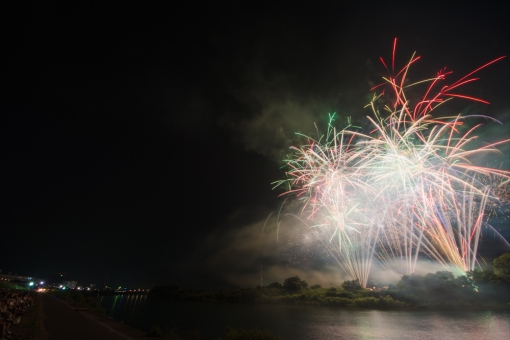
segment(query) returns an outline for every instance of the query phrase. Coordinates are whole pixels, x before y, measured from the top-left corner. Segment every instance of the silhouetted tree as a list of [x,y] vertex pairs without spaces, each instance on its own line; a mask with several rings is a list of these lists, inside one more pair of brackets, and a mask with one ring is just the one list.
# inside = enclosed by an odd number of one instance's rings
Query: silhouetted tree
[[271,288],[276,288],[280,289],[283,288],[282,284],[281,284],[278,282],[274,282],[270,284],[266,287]]
[[479,270],[475,269],[475,270],[468,272],[468,274],[476,284],[489,283],[497,282],[501,279],[495,274],[493,270]]
[[284,290],[289,293],[294,294],[292,293],[297,293],[304,289],[308,287],[308,285],[305,280],[301,280],[298,276],[294,276],[294,277],[287,278],[284,282],[283,287]]
[[342,283],[342,288],[346,291],[354,292],[359,290],[363,289],[361,285],[360,284],[358,279],[354,280],[350,280],[344,281],[343,285]]
[[510,281],[510,253],[505,253],[499,257],[495,259],[494,259],[493,263],[494,269],[494,273],[506,281]]
[[328,289],[326,293],[326,296],[332,297],[336,297],[337,295],[337,288],[333,287],[332,287]]
[[452,272],[446,271],[437,271],[436,274],[434,274],[430,273],[426,276],[431,275],[437,279],[439,280],[450,281],[451,281],[455,279],[455,277]]

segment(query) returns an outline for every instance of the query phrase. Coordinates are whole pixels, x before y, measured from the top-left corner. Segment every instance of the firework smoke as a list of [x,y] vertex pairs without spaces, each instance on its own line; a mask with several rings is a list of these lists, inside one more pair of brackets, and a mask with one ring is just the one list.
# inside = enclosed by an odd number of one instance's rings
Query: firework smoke
[[[499,206],[504,198],[498,195],[508,183],[510,172],[480,165],[481,155],[499,152],[497,147],[509,140],[488,144],[480,143],[476,135],[482,124],[466,128],[468,119],[481,118],[496,121],[490,117],[474,116],[436,117],[434,110],[454,96],[485,103],[482,99],[451,92],[478,78],[469,78],[476,72],[502,58],[486,64],[449,85],[442,84],[451,72],[443,69],[433,78],[412,84],[404,83],[410,66],[420,59],[413,55],[408,64],[394,76],[383,78],[385,82],[373,89],[383,89],[382,93],[374,96],[368,107],[372,109],[372,115],[368,116],[371,132],[363,133],[361,128],[350,125],[338,132],[331,122],[326,134],[315,139],[306,136],[307,144],[301,147],[292,147],[292,154],[285,162],[288,168],[287,179],[276,182],[276,186],[284,186],[288,189],[283,195],[293,195],[301,202],[304,219],[311,227],[315,235],[334,256],[347,274],[366,285],[373,259],[378,260],[386,269],[403,274],[415,273],[419,255],[425,255],[444,265],[453,265],[465,272],[473,269],[477,263],[477,253],[482,227],[488,227],[488,213]],[[405,90],[419,84],[429,84],[423,97],[413,103],[406,97]]]

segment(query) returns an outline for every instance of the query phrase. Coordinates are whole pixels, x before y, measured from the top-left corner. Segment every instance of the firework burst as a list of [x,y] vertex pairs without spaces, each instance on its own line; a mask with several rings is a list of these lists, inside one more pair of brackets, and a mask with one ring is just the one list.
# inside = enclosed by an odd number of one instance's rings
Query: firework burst
[[[323,245],[334,254],[340,265],[351,277],[359,279],[365,287],[374,257],[388,269],[401,274],[409,274],[415,271],[419,254],[423,254],[445,265],[454,265],[464,272],[474,269],[482,227],[487,227],[487,209],[499,206],[501,198],[497,195],[508,185],[510,171],[482,166],[475,161],[481,155],[498,151],[497,146],[510,140],[481,145],[475,133],[481,128],[481,124],[466,129],[466,119],[482,118],[496,121],[490,117],[476,116],[435,117],[432,112],[453,96],[485,103],[482,99],[450,92],[478,78],[469,78],[476,72],[500,59],[488,63],[449,85],[444,85],[434,92],[451,72],[443,69],[433,78],[405,86],[404,81],[411,65],[420,58],[413,55],[408,64],[394,76],[383,78],[385,82],[372,90],[383,88],[382,94],[374,95],[368,107],[372,108],[372,115],[367,117],[371,124],[372,132],[362,133],[359,128],[350,125],[338,132],[330,123],[325,136],[314,139],[306,137],[308,143],[301,147],[292,147],[292,156],[285,162],[288,168],[287,179],[276,182],[276,186],[284,184],[290,188],[283,195],[292,195],[302,202],[302,214]],[[412,108],[405,92],[410,87],[421,83],[430,83],[424,95]],[[394,102],[385,106],[385,117],[378,111],[377,106],[389,87]]]

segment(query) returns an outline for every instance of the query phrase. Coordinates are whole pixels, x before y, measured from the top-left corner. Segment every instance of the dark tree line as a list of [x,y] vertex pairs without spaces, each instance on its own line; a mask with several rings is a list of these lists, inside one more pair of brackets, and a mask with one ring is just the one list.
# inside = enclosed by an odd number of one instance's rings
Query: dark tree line
[[510,252],[494,260],[494,270],[476,270],[458,277],[447,271],[441,271],[424,275],[404,275],[400,281],[393,285],[389,285],[389,289],[375,291],[362,288],[358,280],[352,280],[344,281],[340,287],[323,288],[317,284],[309,287],[308,283],[297,276],[287,278],[283,283],[274,282],[266,286],[245,289],[201,290],[179,289],[175,286],[159,286],[152,289],[150,295],[154,297],[196,301],[207,300],[213,300],[235,302],[304,304],[315,305],[329,305],[359,308],[424,308],[447,309],[507,308],[510,301]]

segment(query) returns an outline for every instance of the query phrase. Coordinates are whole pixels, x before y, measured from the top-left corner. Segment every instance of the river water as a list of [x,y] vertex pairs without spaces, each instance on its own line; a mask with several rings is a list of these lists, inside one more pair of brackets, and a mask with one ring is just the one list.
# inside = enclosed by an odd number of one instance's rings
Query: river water
[[478,339],[510,339],[510,312],[479,311],[475,312],[390,311],[370,310],[354,311],[322,306],[257,305],[174,301],[149,299],[146,295],[119,295],[101,297],[100,303],[114,319],[147,331],[151,324],[164,324],[171,328],[176,327],[182,330],[198,330],[205,334],[217,337],[224,333],[226,327],[269,330],[290,340],[364,339],[408,339],[412,340],[423,339]]

